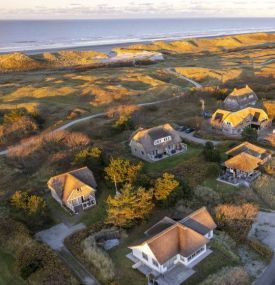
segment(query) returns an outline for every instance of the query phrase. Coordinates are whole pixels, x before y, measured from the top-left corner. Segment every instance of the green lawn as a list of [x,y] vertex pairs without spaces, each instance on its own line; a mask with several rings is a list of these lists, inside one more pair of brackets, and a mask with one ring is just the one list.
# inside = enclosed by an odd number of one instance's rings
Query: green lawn
[[216,247],[212,246],[211,248],[213,252],[196,266],[193,269],[195,270],[195,274],[193,275],[187,280],[182,284],[185,285],[196,285],[203,281],[210,275],[215,273],[221,269],[226,266],[233,266],[238,264],[237,262],[232,260],[228,255]]
[[5,251],[0,250],[0,285],[22,285],[26,283],[23,280],[16,277],[15,266],[15,261],[12,255],[9,254],[4,252]]
[[228,184],[217,181],[215,177],[214,178],[210,178],[206,179],[203,183],[203,187],[204,186],[208,187],[221,194],[232,194],[237,191],[239,191],[239,188],[237,187],[232,186]]
[[192,157],[199,155],[201,152],[201,148],[188,145],[188,147],[187,152],[170,157],[157,162],[151,163],[146,162],[144,166],[145,171],[149,173],[160,173],[167,170],[174,168],[178,166],[185,161]]

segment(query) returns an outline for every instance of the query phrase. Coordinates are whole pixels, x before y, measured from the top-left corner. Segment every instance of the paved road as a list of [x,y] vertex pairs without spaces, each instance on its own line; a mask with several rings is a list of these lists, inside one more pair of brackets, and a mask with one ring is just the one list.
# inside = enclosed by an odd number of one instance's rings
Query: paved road
[[221,142],[218,141],[208,140],[200,138],[198,138],[194,136],[194,132],[192,133],[186,134],[188,133],[182,132],[178,132],[181,137],[182,138],[188,141],[195,143],[204,145],[208,142],[212,142],[214,146],[215,145],[217,145]]
[[275,258],[274,256],[270,264],[264,272],[253,284],[254,285],[275,285]]

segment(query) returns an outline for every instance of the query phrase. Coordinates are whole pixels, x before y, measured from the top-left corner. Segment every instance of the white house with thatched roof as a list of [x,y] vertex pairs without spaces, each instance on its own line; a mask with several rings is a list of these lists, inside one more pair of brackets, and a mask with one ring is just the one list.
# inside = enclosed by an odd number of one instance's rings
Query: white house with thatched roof
[[213,230],[217,227],[211,216],[205,207],[203,207],[178,222],[166,217],[145,232],[148,238],[139,244],[129,247],[133,251],[127,257],[136,263],[132,267],[141,271],[141,272],[155,276],[155,279],[158,283],[158,278],[163,278],[167,280],[174,277],[168,274],[177,267],[183,276],[187,266],[192,268],[196,264],[195,261],[200,260],[207,256],[210,252],[207,248],[207,244],[213,237]]
[[150,162],[154,162],[186,151],[188,146],[183,143],[181,138],[177,131],[169,124],[165,124],[160,126],[159,126],[148,129],[139,129],[131,136],[130,146],[132,154],[142,159]]
[[243,88],[238,89],[236,88],[225,98],[224,102],[224,108],[232,111],[236,111],[247,107],[252,107],[256,105],[258,101],[258,98],[254,91],[247,85]]
[[52,177],[48,182],[48,186],[51,191],[52,196],[60,205],[65,206],[75,213],[85,210],[95,205],[96,205],[96,201],[95,194],[97,185],[93,174],[91,170],[85,167],[79,169],[68,172]]

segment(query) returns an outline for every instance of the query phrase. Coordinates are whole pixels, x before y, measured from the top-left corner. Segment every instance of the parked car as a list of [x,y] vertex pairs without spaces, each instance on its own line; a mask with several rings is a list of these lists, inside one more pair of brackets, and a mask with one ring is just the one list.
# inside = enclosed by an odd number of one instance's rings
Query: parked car
[[189,133],[187,134],[194,132],[196,130],[193,128],[187,128],[185,131],[185,133]]
[[179,129],[180,132],[184,132],[187,128],[188,127],[183,126],[182,125]]

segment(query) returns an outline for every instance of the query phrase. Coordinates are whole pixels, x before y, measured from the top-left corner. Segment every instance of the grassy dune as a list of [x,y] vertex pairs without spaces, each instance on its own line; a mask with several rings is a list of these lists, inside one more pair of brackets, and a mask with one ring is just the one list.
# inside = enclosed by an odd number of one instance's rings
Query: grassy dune
[[216,51],[221,51],[239,48],[258,45],[269,43],[274,43],[275,38],[275,34],[259,33],[254,34],[248,34],[232,36],[220,37],[221,38],[194,39],[168,42],[160,41],[149,44],[138,44],[132,45],[125,49],[121,48],[120,53],[124,52],[127,53],[129,49],[132,53],[135,49],[136,50],[158,51],[163,52],[163,51],[171,53],[187,53],[207,51],[207,52]]
[[0,55],[0,72],[19,71],[25,71],[50,68],[66,67],[78,65],[87,65],[95,63],[98,58],[107,58],[108,56],[104,53],[92,51],[61,51],[56,53],[46,53],[32,56],[28,56],[22,53],[13,53],[5,55]]

